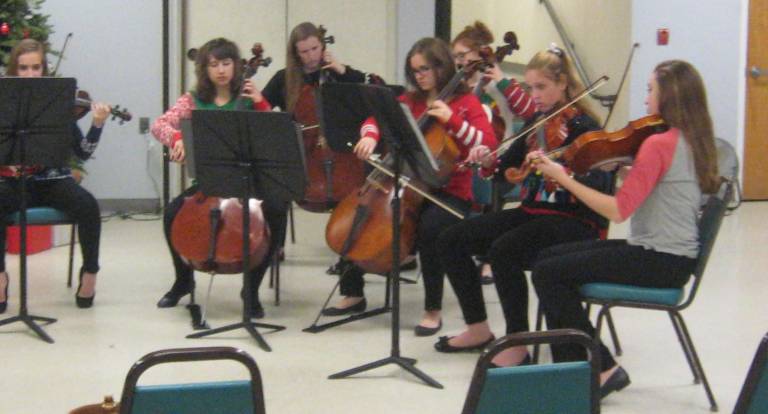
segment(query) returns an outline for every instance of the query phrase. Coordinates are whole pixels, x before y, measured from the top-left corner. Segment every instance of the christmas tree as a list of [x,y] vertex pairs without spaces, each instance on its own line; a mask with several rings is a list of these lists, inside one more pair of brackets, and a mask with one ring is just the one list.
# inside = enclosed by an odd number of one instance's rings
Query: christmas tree
[[52,27],[48,22],[48,16],[40,13],[41,6],[44,0],[0,0],[0,73],[4,73],[4,67],[7,65],[12,47],[20,40],[26,38],[31,38],[43,42],[47,50],[51,50],[48,41],[49,35],[53,32]]

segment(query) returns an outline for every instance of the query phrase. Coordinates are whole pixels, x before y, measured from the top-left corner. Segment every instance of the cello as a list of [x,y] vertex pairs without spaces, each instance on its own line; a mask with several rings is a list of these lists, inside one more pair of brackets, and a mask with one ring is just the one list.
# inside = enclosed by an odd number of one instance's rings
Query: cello
[[[308,179],[304,197],[298,204],[301,208],[311,212],[326,212],[335,207],[342,198],[353,191],[363,183],[365,176],[363,164],[352,152],[336,152],[330,149],[325,137],[321,135],[319,128],[318,109],[316,92],[317,86],[309,84],[304,84],[297,100],[294,111],[294,118],[299,124],[304,125],[302,132],[305,156],[305,160]],[[336,39],[332,36],[326,36],[326,30],[321,24],[318,28],[324,49],[327,44],[333,44]],[[326,69],[321,69],[320,78],[320,88],[327,78]]]
[[[520,49],[516,34],[512,31],[507,31],[503,38],[504,45],[498,47],[494,50],[487,46],[483,48],[479,51],[481,57],[487,60],[492,56],[493,62],[497,64],[501,63],[506,56],[511,56],[514,51]],[[501,113],[501,109],[493,111],[491,107],[491,124],[497,137],[503,137],[508,135],[512,128],[507,127],[506,122]],[[484,93],[483,89],[487,82],[485,79],[480,79],[475,86],[473,92],[479,99]],[[496,106],[495,102],[491,104]]]
[[[171,226],[171,243],[174,249],[186,263],[196,270],[226,274],[240,273],[243,269],[243,209],[240,199],[234,198],[208,197],[199,191],[185,199]],[[261,200],[249,199],[249,248],[248,261],[250,270],[262,263],[269,249],[270,237],[269,230],[260,207]],[[251,50],[253,56],[248,60],[242,59],[243,71],[242,83],[256,74],[259,67],[267,67],[272,59],[263,57],[264,50],[260,43],[255,43]],[[196,49],[190,49],[186,55],[194,61],[197,57]],[[246,101],[238,98],[236,107],[242,107]]]
[[[382,162],[368,161],[377,169],[368,176],[364,185],[344,198],[333,211],[326,227],[326,240],[329,247],[335,252],[351,261],[367,272],[384,274],[392,270],[393,213],[391,201],[394,195],[394,182],[390,168],[392,157],[387,156]],[[401,183],[406,184],[401,198],[399,259],[401,263],[413,249],[416,237],[416,231],[423,201],[427,198],[463,219],[463,215],[453,210],[430,195],[428,186],[418,180],[401,179]],[[425,112],[418,118],[418,124],[430,149],[440,168],[437,174],[441,179],[443,184],[448,181],[460,155],[460,150],[443,126]],[[444,100],[451,96],[464,79],[479,68],[483,61],[476,61],[461,68],[440,92],[435,99]]]

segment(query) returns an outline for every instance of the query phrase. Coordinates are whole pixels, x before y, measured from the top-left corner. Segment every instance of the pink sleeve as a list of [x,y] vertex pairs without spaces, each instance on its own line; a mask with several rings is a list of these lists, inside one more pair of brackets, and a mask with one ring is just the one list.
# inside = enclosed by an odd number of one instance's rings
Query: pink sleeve
[[680,132],[676,129],[672,129],[666,133],[653,135],[645,140],[640,148],[630,171],[622,186],[616,193],[616,198],[620,216],[624,219],[628,218],[646,199],[671,166]]
[[175,104],[153,122],[151,130],[156,139],[166,146],[172,147],[175,142],[181,138],[180,127],[180,119],[187,119],[191,117],[191,112],[195,106],[194,101],[190,93],[186,93],[180,97]]

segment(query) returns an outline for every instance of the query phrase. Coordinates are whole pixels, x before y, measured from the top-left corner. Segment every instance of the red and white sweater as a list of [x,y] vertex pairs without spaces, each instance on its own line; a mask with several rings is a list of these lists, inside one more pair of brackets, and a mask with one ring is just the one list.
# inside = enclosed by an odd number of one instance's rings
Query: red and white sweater
[[[465,94],[451,99],[447,104],[451,109],[453,113],[450,119],[444,125],[448,133],[460,149],[460,159],[462,160],[466,158],[471,148],[482,144],[493,150],[497,145],[496,137],[478,98],[472,94]],[[450,181],[440,190],[464,200],[472,200],[472,169],[459,169],[455,166]],[[380,137],[379,128],[374,118],[370,117],[363,124],[360,131],[361,137],[369,137],[378,141]],[[413,101],[407,93],[399,97],[400,101],[408,105],[415,118],[419,117],[426,109],[426,102],[420,101]]]

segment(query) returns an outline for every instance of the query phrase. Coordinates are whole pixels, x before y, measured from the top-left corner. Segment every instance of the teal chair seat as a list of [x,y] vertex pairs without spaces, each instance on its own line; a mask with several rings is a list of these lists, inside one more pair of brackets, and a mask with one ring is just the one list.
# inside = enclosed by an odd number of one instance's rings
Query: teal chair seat
[[[27,221],[29,225],[65,224],[69,224],[73,222],[70,217],[65,213],[56,209],[48,207],[35,207],[27,209]],[[20,220],[20,215],[18,211],[9,215],[6,219],[7,223],[13,225],[18,225]]]
[[253,413],[253,402],[251,381],[229,381],[183,384],[137,386],[135,392],[132,412],[139,413],[165,414],[184,413],[188,414],[197,413],[216,414],[239,413],[248,414]]
[[607,301],[621,301],[651,303],[672,306],[679,304],[682,300],[684,295],[684,290],[671,288],[666,289],[656,288],[645,288],[631,285],[627,285],[606,283],[592,283],[583,285],[580,289],[581,296],[588,298]]

